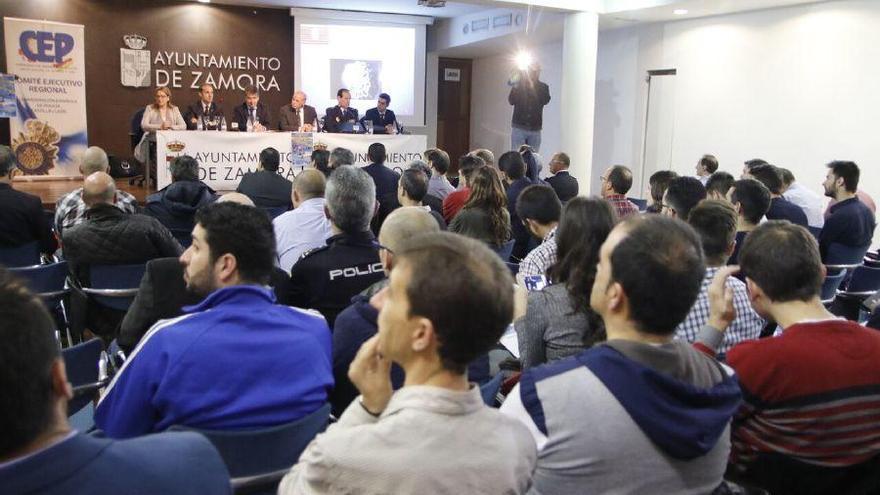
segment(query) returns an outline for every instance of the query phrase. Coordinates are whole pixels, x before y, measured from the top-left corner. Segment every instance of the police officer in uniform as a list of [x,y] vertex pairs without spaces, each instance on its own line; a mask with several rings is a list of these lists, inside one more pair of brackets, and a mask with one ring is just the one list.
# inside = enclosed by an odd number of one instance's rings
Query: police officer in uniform
[[370,221],[376,209],[375,185],[371,177],[362,169],[350,166],[343,166],[336,169],[329,179],[326,187],[325,198],[326,210],[334,235],[327,240],[327,245],[305,253],[292,267],[288,303],[293,306],[318,310],[326,319],[332,330],[337,315],[350,304],[351,298],[384,277],[383,269],[379,256],[380,247],[370,229]]

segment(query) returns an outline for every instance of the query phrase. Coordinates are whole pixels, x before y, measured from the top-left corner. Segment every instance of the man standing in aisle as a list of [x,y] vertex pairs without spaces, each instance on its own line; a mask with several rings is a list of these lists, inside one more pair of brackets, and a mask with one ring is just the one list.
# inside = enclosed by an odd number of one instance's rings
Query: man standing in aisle
[[521,144],[528,144],[536,152],[540,151],[543,107],[548,104],[551,98],[548,85],[539,80],[540,66],[537,62],[532,62],[527,69],[515,72],[507,83],[511,86],[508,101],[514,108],[512,119],[511,149],[517,150]]

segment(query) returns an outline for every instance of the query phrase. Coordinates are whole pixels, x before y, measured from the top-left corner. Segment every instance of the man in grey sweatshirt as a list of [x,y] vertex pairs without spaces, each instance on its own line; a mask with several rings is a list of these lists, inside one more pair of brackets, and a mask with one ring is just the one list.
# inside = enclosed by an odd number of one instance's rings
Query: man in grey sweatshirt
[[681,221],[656,215],[628,220],[615,228],[602,246],[590,306],[604,318],[608,340],[576,356],[525,371],[520,382],[502,406],[502,412],[520,420],[530,429],[538,448],[538,460],[530,493],[553,494],[586,493],[649,493],[708,494],[721,483],[730,449],[729,423],[740,402],[740,390],[730,370],[686,343],[672,340],[676,326],[684,319],[698,295],[705,268],[700,242],[693,230]]

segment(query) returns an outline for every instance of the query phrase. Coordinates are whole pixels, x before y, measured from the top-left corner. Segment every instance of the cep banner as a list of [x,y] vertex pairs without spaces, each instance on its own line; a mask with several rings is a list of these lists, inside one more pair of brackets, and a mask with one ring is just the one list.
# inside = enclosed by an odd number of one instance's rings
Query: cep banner
[[4,25],[7,72],[15,75],[16,115],[10,119],[10,140],[16,157],[19,174],[31,176],[79,176],[78,159],[87,146],[84,42],[84,26],[71,24],[4,17]]
[[271,132],[253,133],[209,131],[158,131],[156,135],[157,147],[157,184],[160,189],[171,183],[170,163],[178,156],[187,155],[195,158],[199,164],[199,178],[215,190],[222,191],[235,190],[246,172],[259,170],[259,152],[268,147],[276,148],[280,155],[279,174],[291,181],[304,167],[308,166],[311,153],[315,147],[324,147],[331,151],[337,147],[347,148],[355,154],[356,165],[363,166],[370,164],[366,154],[371,143],[380,142],[385,145],[387,154],[386,165],[399,171],[405,168],[413,159],[421,159],[426,146],[426,135],[368,135]]

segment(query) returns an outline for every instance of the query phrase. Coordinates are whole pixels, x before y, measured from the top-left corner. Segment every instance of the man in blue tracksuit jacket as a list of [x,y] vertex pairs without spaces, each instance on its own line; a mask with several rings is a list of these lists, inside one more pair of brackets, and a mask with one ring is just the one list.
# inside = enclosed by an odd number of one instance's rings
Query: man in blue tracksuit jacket
[[275,304],[273,291],[265,286],[273,267],[275,243],[271,224],[265,214],[256,208],[232,203],[217,203],[202,208],[197,212],[192,244],[181,257],[188,289],[208,296],[197,305],[184,308],[184,315],[174,319],[160,321],[149,330],[113,380],[97,405],[95,423],[110,437],[125,438],[164,430],[174,424],[203,429],[238,429],[264,427],[293,421],[321,408],[333,384],[331,361],[331,336],[325,320],[318,313]]

